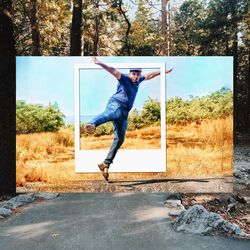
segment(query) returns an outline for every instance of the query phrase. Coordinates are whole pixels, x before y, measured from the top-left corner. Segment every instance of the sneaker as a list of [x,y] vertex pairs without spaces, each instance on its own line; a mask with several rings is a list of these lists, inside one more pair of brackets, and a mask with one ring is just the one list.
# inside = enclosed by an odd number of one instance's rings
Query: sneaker
[[94,132],[96,128],[95,125],[91,124],[87,124],[84,129],[85,132],[89,133],[93,133]]
[[[110,165],[106,164],[104,162],[99,164],[98,165],[99,168],[102,173],[102,174],[106,181],[108,181],[109,174],[107,170],[108,170],[109,166]],[[106,171],[104,170],[107,169]]]

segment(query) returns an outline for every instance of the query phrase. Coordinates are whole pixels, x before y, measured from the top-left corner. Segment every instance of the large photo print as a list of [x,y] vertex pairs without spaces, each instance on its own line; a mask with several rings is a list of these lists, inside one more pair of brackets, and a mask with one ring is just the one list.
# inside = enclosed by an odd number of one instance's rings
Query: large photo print
[[[17,73],[16,130],[17,134],[16,175],[17,190],[22,191],[30,190],[41,191],[100,191],[101,189],[92,188],[82,189],[82,183],[87,180],[102,180],[107,182],[148,180],[152,182],[157,179],[162,187],[160,191],[169,191],[168,179],[179,179],[222,178],[233,175],[233,57],[46,57],[17,57]],[[135,88],[134,92],[128,86]]]
[[[109,65],[105,64],[93,57],[95,64],[84,64],[75,66],[76,74],[75,85],[75,117],[80,118],[80,142],[78,133],[79,129],[79,123],[77,118],[75,125],[75,132],[76,172],[94,172],[111,167],[114,172],[166,172],[165,100],[165,75],[171,71],[165,69],[165,63],[117,63],[120,61],[119,57],[112,59],[117,62]],[[158,108],[154,111],[149,109],[150,102],[155,102]],[[138,116],[141,112],[142,117]]]

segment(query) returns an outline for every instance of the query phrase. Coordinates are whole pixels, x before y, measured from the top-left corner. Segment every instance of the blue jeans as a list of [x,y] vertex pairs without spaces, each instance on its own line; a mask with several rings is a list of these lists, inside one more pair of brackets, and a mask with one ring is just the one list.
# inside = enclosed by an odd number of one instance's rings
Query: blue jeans
[[128,112],[129,112],[125,107],[124,108],[120,102],[113,99],[110,99],[106,107],[104,112],[92,119],[90,123],[95,125],[96,127],[104,123],[111,121],[113,122],[114,132],[114,138],[106,158],[103,163],[110,165],[112,163],[115,156],[118,150],[123,143],[125,138],[125,134],[127,129],[128,121]]

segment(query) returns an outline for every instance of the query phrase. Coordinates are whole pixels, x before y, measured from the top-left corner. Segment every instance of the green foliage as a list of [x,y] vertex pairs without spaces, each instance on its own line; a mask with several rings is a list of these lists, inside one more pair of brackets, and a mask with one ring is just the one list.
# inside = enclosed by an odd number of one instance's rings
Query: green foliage
[[159,125],[160,121],[161,113],[160,107],[160,103],[157,99],[153,99],[149,97],[147,97],[149,98],[145,101],[141,112],[140,113],[137,109],[133,109],[131,113],[129,115],[128,122],[129,122],[128,126],[128,130],[133,130],[143,128],[152,125]]
[[166,107],[167,111],[166,110],[167,118],[167,124],[186,124],[191,122],[195,122],[199,123],[202,119],[209,119],[224,118],[228,116],[233,114],[233,94],[231,90],[226,88],[222,88],[222,89],[203,97],[191,97],[191,100],[183,100],[178,97],[173,98],[167,101]]
[[[37,4],[37,27],[36,27],[40,34],[40,39],[41,55],[69,55],[70,31],[70,25],[72,13],[71,12],[71,1],[67,0],[68,1],[60,0],[55,1],[43,0],[38,0],[36,6]],[[33,42],[32,37],[31,16],[32,7],[32,1],[30,0],[22,1],[24,0],[15,0],[13,4],[13,14],[14,34],[16,43],[16,47],[17,55],[32,55],[32,46]]]
[[161,116],[160,103],[157,99],[153,99],[149,97],[148,100],[146,100],[143,107],[141,116],[145,123],[150,124],[152,124],[156,122],[160,121]]
[[145,123],[142,117],[142,116],[137,109],[133,109],[129,115],[128,120],[128,130],[133,130],[143,128],[145,125]]
[[152,6],[147,5],[145,0],[140,0],[138,3],[138,7],[134,19],[131,23],[131,30],[129,38],[131,51],[131,54],[137,56],[143,56],[145,55],[150,56],[159,54],[161,49],[161,45],[163,40],[163,36],[161,34],[161,24],[159,20],[155,20],[153,14],[152,10]]
[[183,101],[180,97],[176,97],[167,101],[166,108],[167,120],[167,124],[172,124],[179,123],[183,122],[187,120],[187,114],[189,107],[188,102]]
[[248,0],[211,0],[206,3],[201,0],[186,0],[176,12],[175,10],[172,26],[172,32],[174,35],[173,42],[172,55],[218,55],[232,55],[234,56],[237,51],[233,46],[237,46],[239,31],[244,38],[248,32],[249,34],[249,28],[246,28],[246,24],[247,20],[245,16],[250,13],[249,12]]
[[95,132],[94,135],[97,136],[108,135],[112,134],[113,130],[113,127],[111,122],[107,122],[109,123],[103,124],[97,127]]
[[16,134],[22,134],[40,132],[49,132],[58,131],[60,127],[64,126],[64,122],[63,118],[65,117],[63,113],[61,113],[58,106],[56,102],[53,104],[50,103],[47,107],[39,104],[28,104],[22,100],[17,100],[16,105]]
[[[84,55],[117,55],[117,53],[122,46],[123,42],[123,38],[126,32],[123,28],[126,27],[126,24],[123,17],[120,12],[118,6],[118,1],[104,0],[103,1],[97,0],[95,1],[87,0],[83,2],[83,29],[84,51]],[[121,1],[122,6],[124,7],[123,1]]]
[[204,18],[205,14],[204,2],[200,0],[189,0],[184,2],[174,16],[174,21],[172,33],[174,34],[172,55],[188,55],[186,56],[195,55],[199,55],[200,51],[201,44],[201,40],[204,33],[200,26]]

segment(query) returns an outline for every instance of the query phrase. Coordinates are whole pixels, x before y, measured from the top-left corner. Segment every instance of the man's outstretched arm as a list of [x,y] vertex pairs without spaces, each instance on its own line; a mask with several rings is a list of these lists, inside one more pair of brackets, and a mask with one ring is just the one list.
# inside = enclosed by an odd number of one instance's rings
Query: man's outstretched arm
[[[150,80],[154,78],[155,77],[160,75],[160,71],[155,71],[157,72],[152,72],[145,74],[145,80]],[[170,73],[173,69],[172,67],[170,70],[166,70],[165,72],[166,74]]]
[[96,57],[92,57],[94,63],[100,66],[104,69],[110,73],[118,80],[121,78],[121,74],[119,70],[118,72],[118,70],[103,63],[99,61]]

